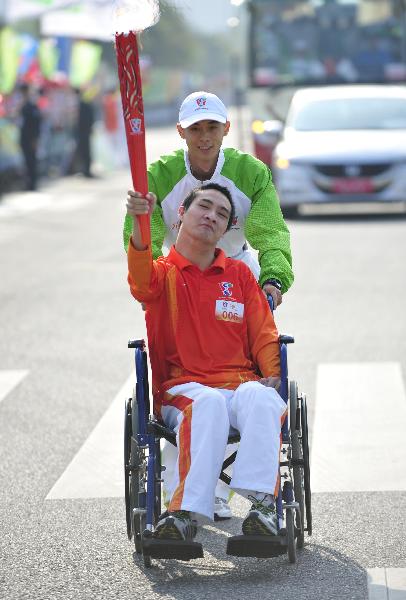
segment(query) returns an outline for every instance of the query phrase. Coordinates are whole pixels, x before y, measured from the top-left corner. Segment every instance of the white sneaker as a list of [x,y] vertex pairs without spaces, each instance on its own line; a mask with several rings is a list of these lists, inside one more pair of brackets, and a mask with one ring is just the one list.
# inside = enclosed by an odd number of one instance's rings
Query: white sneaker
[[229,505],[227,501],[220,497],[216,497],[214,507],[214,520],[217,521],[224,520],[232,518],[232,512]]

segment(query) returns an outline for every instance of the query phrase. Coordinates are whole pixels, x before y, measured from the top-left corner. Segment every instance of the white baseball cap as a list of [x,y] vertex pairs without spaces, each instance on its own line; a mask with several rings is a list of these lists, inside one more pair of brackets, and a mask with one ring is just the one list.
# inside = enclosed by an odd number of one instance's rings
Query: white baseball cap
[[179,123],[184,129],[195,123],[202,120],[213,120],[222,123],[227,123],[227,109],[221,100],[214,94],[203,91],[198,91],[187,96],[182,103],[179,113]]

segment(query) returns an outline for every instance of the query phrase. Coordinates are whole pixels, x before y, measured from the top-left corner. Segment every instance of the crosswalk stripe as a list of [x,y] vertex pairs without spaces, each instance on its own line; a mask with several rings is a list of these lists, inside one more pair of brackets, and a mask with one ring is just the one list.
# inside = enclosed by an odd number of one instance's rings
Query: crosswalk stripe
[[123,437],[125,400],[131,395],[135,380],[135,374],[132,374],[122,387],[105,413],[72,461],[48,494],[47,499],[113,497],[123,497]]
[[404,434],[404,425],[406,421],[406,400],[400,363],[378,363],[322,364],[318,366],[316,400],[311,453],[311,488],[313,492],[338,492],[406,490],[406,438]]
[[373,568],[371,569],[367,569],[368,581],[368,600],[406,600],[406,568]]
[[29,371],[27,370],[0,370],[0,402],[25,378]]

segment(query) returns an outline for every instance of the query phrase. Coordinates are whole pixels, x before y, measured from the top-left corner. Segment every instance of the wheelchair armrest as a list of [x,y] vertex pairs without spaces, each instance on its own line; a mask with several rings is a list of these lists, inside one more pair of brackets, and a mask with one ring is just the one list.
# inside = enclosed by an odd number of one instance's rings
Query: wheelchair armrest
[[145,348],[145,340],[143,339],[137,339],[133,340],[129,340],[128,343],[128,348],[139,348],[142,350],[146,349]]
[[176,446],[176,436],[175,432],[158,421],[154,418],[150,418],[148,425],[148,433],[151,433],[160,437],[162,437],[171,443]]
[[294,343],[294,337],[286,334],[281,334],[279,337],[279,343],[282,344],[287,344]]

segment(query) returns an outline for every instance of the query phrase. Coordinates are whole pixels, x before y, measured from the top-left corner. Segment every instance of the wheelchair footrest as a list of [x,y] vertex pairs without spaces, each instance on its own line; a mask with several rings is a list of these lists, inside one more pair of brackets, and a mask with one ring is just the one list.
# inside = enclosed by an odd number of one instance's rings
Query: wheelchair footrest
[[287,552],[287,540],[286,536],[246,535],[239,535],[228,538],[226,554],[244,557],[249,557],[266,558],[278,556]]
[[172,540],[156,539],[152,537],[143,540],[143,553],[152,557],[150,558],[173,559],[187,561],[199,558],[203,558],[203,549],[201,544],[193,541]]

